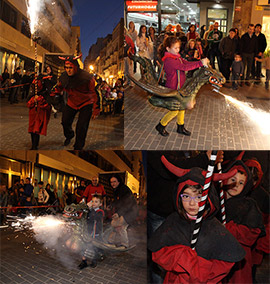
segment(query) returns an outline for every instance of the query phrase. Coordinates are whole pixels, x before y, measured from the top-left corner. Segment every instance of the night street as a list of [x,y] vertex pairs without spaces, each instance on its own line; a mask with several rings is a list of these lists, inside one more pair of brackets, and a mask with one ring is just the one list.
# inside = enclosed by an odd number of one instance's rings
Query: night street
[[[0,137],[1,141],[0,148],[2,150],[26,150],[31,148],[31,142],[30,135],[28,132],[28,109],[25,101],[18,104],[9,105],[7,98],[1,98],[0,125]],[[123,130],[124,120],[123,115],[116,116],[112,115],[102,115],[95,120],[91,119],[86,139],[84,150],[103,149],[123,149]],[[46,150],[46,149],[55,150],[72,150],[75,139],[72,139],[71,144],[66,147],[62,146],[65,139],[61,122],[62,113],[58,113],[55,119],[52,113],[48,127],[47,136],[41,135],[39,149]],[[73,125],[73,129],[75,130],[77,119],[75,118]]]
[[49,254],[49,251],[36,241],[28,230],[13,233],[12,229],[1,229],[1,272],[0,283],[10,284],[23,283],[39,284],[44,283],[60,283],[67,284],[71,283],[82,284],[88,283],[95,284],[112,284],[116,283],[121,284],[132,283],[130,284],[146,283],[146,225],[141,225],[128,229],[131,244],[136,244],[136,248],[124,253],[107,255],[107,257],[103,262],[99,262],[96,268],[88,267],[80,271],[77,266],[81,261],[79,257],[76,259],[72,258],[68,268],[62,264],[57,257]]
[[[224,96],[213,91],[210,85],[203,86],[199,91],[196,98],[196,104],[194,109],[186,111],[185,120],[185,127],[192,133],[190,137],[184,136],[176,133],[176,119],[169,123],[166,129],[170,134],[168,137],[163,137],[155,130],[155,126],[168,110],[152,106],[147,100],[148,94],[138,87],[132,88],[127,90],[125,100],[126,107],[125,118],[125,149],[164,150],[199,150],[212,149],[235,150],[267,150],[270,146],[270,136],[269,127],[267,130],[268,134],[263,134],[259,126],[268,126],[270,105],[270,92],[265,90],[264,85],[256,85],[252,84],[250,87],[244,86],[237,91],[225,87],[221,88],[221,92],[234,98],[241,102],[252,104],[254,108],[250,108],[247,104],[247,110],[252,115],[251,119],[236,106],[226,100]],[[253,109],[263,111],[263,117],[260,121],[259,111],[253,112]]]

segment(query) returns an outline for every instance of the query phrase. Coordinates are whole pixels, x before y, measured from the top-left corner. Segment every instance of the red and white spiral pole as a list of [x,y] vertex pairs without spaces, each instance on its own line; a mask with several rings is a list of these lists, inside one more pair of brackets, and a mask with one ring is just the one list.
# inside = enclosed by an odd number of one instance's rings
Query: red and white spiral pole
[[[219,181],[220,189],[220,198],[221,214],[222,223],[225,227],[226,222],[226,218],[225,201],[224,190],[222,188],[222,181]],[[218,163],[217,166],[217,168],[220,175],[222,172],[221,163]]]
[[210,160],[208,166],[205,180],[202,195],[201,200],[199,204],[199,209],[195,223],[191,243],[191,247],[194,251],[197,242],[200,230],[202,223],[203,215],[208,195],[208,192],[211,185],[215,163],[217,156],[217,152],[218,151],[215,150],[211,151],[211,153]]

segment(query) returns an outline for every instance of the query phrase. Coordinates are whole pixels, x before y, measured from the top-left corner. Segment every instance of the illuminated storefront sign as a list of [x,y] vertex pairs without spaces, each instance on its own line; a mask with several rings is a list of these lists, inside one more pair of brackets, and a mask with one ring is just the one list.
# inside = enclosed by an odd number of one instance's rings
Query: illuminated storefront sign
[[126,1],[127,10],[128,12],[132,12],[147,11],[156,12],[157,10],[158,1]]

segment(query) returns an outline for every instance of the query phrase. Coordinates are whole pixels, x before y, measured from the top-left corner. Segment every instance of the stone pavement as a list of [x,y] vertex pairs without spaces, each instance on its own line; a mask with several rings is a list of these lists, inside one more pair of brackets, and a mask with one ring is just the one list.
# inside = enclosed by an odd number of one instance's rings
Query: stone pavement
[[0,283],[7,284],[29,283],[34,284],[54,283],[59,284],[85,284],[89,283],[94,284],[142,284],[147,282],[146,253],[146,224],[129,228],[129,237],[132,233],[131,243],[136,244],[134,249],[124,253],[108,255],[104,261],[98,263],[97,268],[92,268],[88,267],[80,271],[77,267],[81,260],[79,257],[71,260],[70,267],[68,268],[62,264],[56,256],[53,256],[33,238],[31,233],[26,230],[22,232],[15,232],[11,229],[1,229],[1,237],[0,254],[1,258],[0,271]]
[[[163,116],[168,111],[166,109],[158,108],[151,105],[147,100],[148,94],[137,86],[126,90],[125,101],[125,117],[124,144],[126,150],[137,150],[141,149],[146,150],[203,150],[212,149],[235,150],[268,150],[270,147],[270,133],[264,135],[258,125],[253,121],[259,118],[259,111],[253,115],[252,120],[237,107],[231,103],[226,101],[225,97],[213,91],[211,85],[205,85],[200,90],[197,96],[197,102],[193,110],[186,111],[185,120],[185,127],[192,132],[190,138],[176,133],[176,119],[169,123],[166,129],[170,134],[168,137],[163,137],[156,132],[155,127]],[[220,91],[242,102],[246,102],[253,105],[253,108],[261,110],[265,112],[266,116],[259,124],[269,124],[270,118],[270,91],[266,91],[262,85],[252,85],[250,87],[244,86],[237,91],[223,87]]]
[[[28,109],[25,102],[21,102],[18,104],[9,105],[7,98],[1,98],[0,101],[0,150],[26,150],[31,148],[30,134],[27,132],[28,128]],[[85,145],[84,150],[109,149],[123,149],[123,135],[124,119],[123,115],[116,116],[112,115],[102,115],[95,120],[91,119]],[[39,149],[44,150],[73,150],[74,138],[68,147],[63,147],[64,137],[61,122],[62,113],[58,113],[56,118],[52,115],[48,125],[47,136],[41,136]],[[73,129],[75,129],[77,118],[75,118],[73,125]]]

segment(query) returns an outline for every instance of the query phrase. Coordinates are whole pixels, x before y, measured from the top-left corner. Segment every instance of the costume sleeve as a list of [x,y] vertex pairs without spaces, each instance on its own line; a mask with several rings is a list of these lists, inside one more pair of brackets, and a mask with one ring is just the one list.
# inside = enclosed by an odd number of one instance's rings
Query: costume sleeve
[[35,96],[31,97],[29,101],[27,102],[27,106],[28,108],[32,108],[35,107],[35,97],[33,97]]
[[191,249],[192,248],[182,245],[175,245],[173,246],[165,247],[160,250],[156,252],[152,253],[152,259],[158,264],[163,267],[167,271],[175,273],[188,274],[189,280],[185,283],[217,283],[223,279],[227,275],[234,264],[229,262],[221,261],[213,259],[211,260],[207,260],[197,255],[196,251]]
[[178,60],[172,58],[168,58],[167,60],[168,64],[172,66],[175,70],[186,71],[194,70],[195,69],[203,66],[204,65],[200,62],[202,61],[193,61],[193,62],[185,60],[186,59],[181,58],[177,59]]
[[48,111],[51,107],[46,101],[43,96],[38,96],[38,98],[36,100],[38,104],[41,109],[48,109]]
[[[84,191],[83,194],[82,198],[86,198],[87,199],[88,197],[89,192],[90,188],[89,184]],[[77,194],[77,190],[75,194],[77,195],[75,196],[82,197]],[[86,203],[87,201],[86,199]]]
[[247,246],[251,246],[255,243],[259,236],[261,231],[259,228],[248,228],[247,226],[239,224],[237,224],[232,221],[231,221],[226,224],[226,227],[233,236],[237,239],[240,244]]

